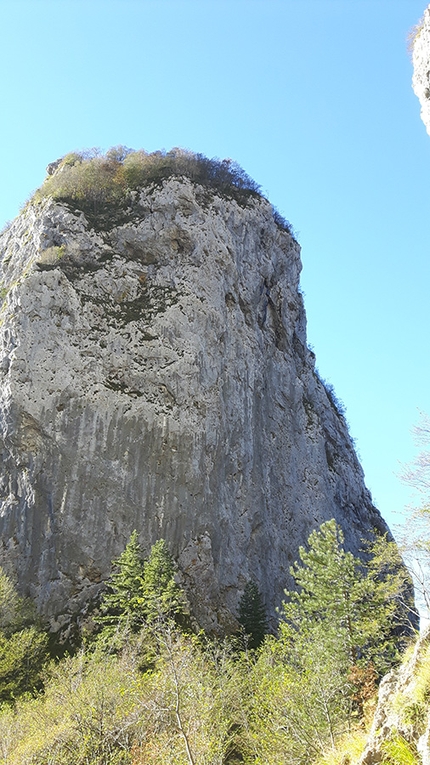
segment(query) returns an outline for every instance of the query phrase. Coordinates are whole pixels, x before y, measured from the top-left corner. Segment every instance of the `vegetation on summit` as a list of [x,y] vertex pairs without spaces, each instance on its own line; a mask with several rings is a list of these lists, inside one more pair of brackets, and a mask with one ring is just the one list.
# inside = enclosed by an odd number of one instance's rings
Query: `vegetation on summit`
[[[46,197],[67,203],[84,212],[92,224],[108,224],[110,218],[115,222],[118,216],[118,210],[133,209],[135,202],[132,192],[144,187],[160,185],[170,177],[184,177],[201,186],[209,193],[214,192],[233,199],[244,207],[251,198],[262,197],[260,186],[235,162],[229,159],[208,158],[203,155],[176,148],[169,151],[157,151],[150,153],[143,150],[134,151],[122,146],[112,148],[104,154],[96,150],[69,153],[52,166],[52,172],[32,198],[36,202]],[[277,225],[292,234],[292,227],[274,208],[274,218]]]

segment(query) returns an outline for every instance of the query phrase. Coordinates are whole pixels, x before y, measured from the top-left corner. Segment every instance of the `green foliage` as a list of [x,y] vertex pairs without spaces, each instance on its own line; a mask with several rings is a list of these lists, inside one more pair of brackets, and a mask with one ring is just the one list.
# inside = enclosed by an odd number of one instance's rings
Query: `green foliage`
[[396,606],[394,595],[395,585],[390,572],[381,570],[381,563],[377,559],[367,567],[343,548],[343,534],[333,519],[309,536],[307,549],[300,548],[300,560],[291,569],[298,591],[287,591],[277,640],[268,637],[260,652],[255,671],[259,674],[255,687],[251,725],[258,755],[256,762],[280,765],[303,765],[321,758],[363,718],[367,701],[375,692],[376,669],[381,675],[396,659],[396,638],[392,631]]
[[175,581],[175,566],[165,541],[161,539],[152,546],[148,560],[143,562],[137,531],[133,531],[125,550],[113,564],[116,568],[108,583],[108,589],[103,598],[101,606],[101,615],[96,620],[105,627],[99,637],[99,643],[107,643],[111,648],[121,647],[129,637],[129,633],[136,633],[144,627],[174,619],[185,612],[185,600],[182,590]]
[[429,704],[430,700],[430,645],[421,656],[418,669],[416,673],[416,679],[414,687],[414,697],[417,703]]
[[32,693],[42,687],[41,675],[48,658],[48,636],[33,626],[14,633],[8,638],[0,632],[0,701],[7,702],[12,701],[23,693]]
[[395,735],[389,740],[385,742],[382,746],[384,754],[382,762],[385,765],[420,765],[421,761],[415,746],[399,735]]
[[267,632],[267,621],[265,609],[261,594],[255,582],[249,581],[246,585],[242,596],[239,603],[239,613],[238,620],[243,630],[247,647],[254,649],[258,648],[262,643]]
[[80,656],[67,658],[51,670],[51,676],[46,680],[45,694],[31,701],[21,701],[17,706],[17,714],[12,722],[7,714],[0,716],[0,740],[3,735],[7,742],[4,748],[4,762],[20,765],[29,762],[39,765],[50,763],[57,765],[124,765],[130,762],[130,743],[135,732],[133,725],[137,716],[133,709],[138,703],[138,693],[145,685],[127,661],[117,661],[105,656],[102,660]]
[[125,549],[118,559],[113,561],[114,570],[108,582],[108,590],[103,596],[100,622],[103,624],[133,630],[142,626],[144,615],[142,609],[142,591],[144,567],[137,531],[133,531]]
[[142,605],[146,622],[150,624],[159,621],[165,621],[185,612],[185,600],[182,590],[175,580],[175,568],[172,557],[164,540],[160,539],[152,546],[150,555],[144,566],[142,586]]
[[0,566],[0,631],[7,635],[20,627],[22,622],[22,606],[23,602],[16,591],[11,580]]
[[[323,523],[319,530],[312,532],[308,541],[309,549],[300,548],[299,553],[301,561],[292,567],[291,572],[297,586],[298,591],[286,591],[287,600],[283,605],[283,618],[280,629],[286,648],[304,635],[305,641],[321,624],[326,631],[328,641],[332,630],[337,636],[337,650],[339,658],[343,657],[350,666],[372,662],[380,675],[386,672],[397,660],[397,638],[395,634],[398,589],[401,583],[397,575],[388,570],[381,570],[381,557],[372,559],[367,567],[350,553],[344,550],[342,532],[335,520]],[[381,539],[380,546],[385,543]]]
[[[110,149],[104,156],[96,150],[68,154],[61,161],[53,174],[49,176],[34,196],[35,202],[48,196],[69,203],[82,210],[95,222],[95,217],[113,212],[120,207],[127,208],[133,204],[130,192],[146,186],[159,185],[171,177],[185,177],[209,190],[234,199],[241,205],[246,205],[251,197],[260,197],[260,188],[244,171],[238,164],[230,160],[209,159],[201,155],[177,148],[168,152],[160,151],[149,153],[142,150],[134,151],[121,146]],[[291,225],[274,210],[275,223],[281,228],[292,233]]]
[[[0,709],[0,765],[198,765],[311,765],[341,765],[363,746],[361,728],[365,700],[374,692],[375,664],[380,672],[394,657],[390,627],[396,618],[395,593],[398,583],[379,539],[367,566],[344,550],[342,533],[333,520],[311,534],[307,549],[300,549],[300,562],[291,568],[299,592],[288,592],[278,637],[268,636],[257,650],[237,652],[237,643],[184,634],[176,622],[185,609],[183,595],[175,580],[175,567],[164,539],[153,545],[147,561],[143,561],[137,533],[133,532],[123,553],[118,557],[102,606],[102,633],[93,650],[51,665],[45,673],[44,692],[35,698],[16,698],[14,715],[9,708]],[[36,630],[21,627],[0,638],[0,674],[9,699],[37,688],[44,654]],[[261,640],[265,616],[257,586],[249,582],[241,603],[241,621],[251,638]],[[385,754],[387,764],[413,763],[405,741],[393,739]],[[4,604],[10,604],[10,611],[2,610],[4,625],[15,624],[19,603],[7,580],[1,580]],[[419,699],[427,698],[428,682],[423,680]],[[114,634],[119,637],[113,651],[105,649]],[[14,686],[7,688],[7,678],[12,678]],[[33,678],[29,674],[40,662]]]
[[48,637],[35,626],[28,626],[34,615],[30,604],[24,599],[19,597],[10,579],[0,567],[0,702],[10,702],[24,693],[33,692],[42,686],[41,674],[48,657]]
[[125,651],[116,657],[103,654],[81,655],[65,659],[51,670],[43,697],[18,703],[15,715],[11,716],[7,710],[0,711],[0,765],[23,765],[30,762],[34,765],[119,765],[187,765],[201,763],[209,765],[222,765],[234,751],[243,763],[238,732],[242,725],[242,668],[227,649],[214,647],[203,649],[197,640],[183,636],[180,632],[166,628],[160,638],[160,650],[156,665],[151,672],[141,673],[133,651]]
[[329,751],[323,757],[317,761],[316,765],[359,765],[359,761],[367,742],[367,735],[366,730],[362,728],[350,731],[344,736],[336,742],[336,748]]

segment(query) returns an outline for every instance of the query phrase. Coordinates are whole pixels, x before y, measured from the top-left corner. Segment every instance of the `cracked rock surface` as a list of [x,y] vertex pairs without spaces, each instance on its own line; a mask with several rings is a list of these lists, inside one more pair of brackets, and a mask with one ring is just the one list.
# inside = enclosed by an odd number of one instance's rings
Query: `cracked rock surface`
[[111,560],[123,550],[132,531],[137,528],[145,553],[162,536],[176,558],[196,616],[202,626],[218,632],[233,626],[240,594],[249,578],[257,582],[272,615],[290,581],[288,569],[313,528],[333,516],[343,526],[348,548],[357,553],[363,537],[374,527],[386,532],[386,525],[372,503],[344,420],[314,370],[314,355],[307,349],[305,313],[299,288],[300,248],[292,236],[275,222],[271,205],[264,199],[251,199],[246,206],[213,193],[209,196],[189,180],[171,178],[160,186],[135,192],[135,215],[95,230],[82,213],[49,199],[29,206],[0,237],[2,304],[0,319],[0,564],[18,576],[21,590],[31,595],[55,629],[68,613],[79,611],[109,574]]

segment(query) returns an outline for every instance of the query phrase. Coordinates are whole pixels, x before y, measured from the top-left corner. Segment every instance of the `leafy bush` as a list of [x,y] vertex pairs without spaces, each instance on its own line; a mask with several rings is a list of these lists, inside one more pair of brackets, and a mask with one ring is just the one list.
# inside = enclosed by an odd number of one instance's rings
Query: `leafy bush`
[[41,688],[42,684],[41,674],[48,657],[48,636],[33,626],[14,633],[8,638],[0,632],[0,701],[10,702],[24,693],[32,693]]
[[[34,196],[36,201],[47,196],[69,203],[91,215],[102,214],[111,208],[130,205],[129,192],[150,185],[159,185],[170,177],[186,177],[195,183],[233,199],[244,206],[249,199],[262,196],[260,186],[235,162],[229,159],[208,158],[203,155],[176,148],[169,151],[157,151],[150,153],[143,150],[134,151],[122,146],[112,148],[104,155],[95,150],[67,154],[59,163],[51,163],[52,172]],[[292,234],[290,224],[275,210],[274,219],[279,227]]]
[[33,610],[29,602],[18,595],[10,579],[0,567],[0,702],[12,702],[23,693],[34,692],[42,686],[41,674],[48,657],[48,636],[30,623],[34,618]]

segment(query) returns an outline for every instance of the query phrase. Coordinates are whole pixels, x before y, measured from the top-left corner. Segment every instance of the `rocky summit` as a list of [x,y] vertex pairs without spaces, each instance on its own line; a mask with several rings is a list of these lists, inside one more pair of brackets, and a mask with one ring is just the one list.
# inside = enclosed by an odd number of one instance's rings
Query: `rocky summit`
[[[161,536],[169,543],[197,620],[206,629],[219,632],[233,628],[239,599],[248,579],[256,582],[272,615],[290,581],[289,568],[312,529],[333,516],[343,528],[347,547],[356,554],[373,528],[384,534],[388,528],[373,505],[343,415],[332,393],[316,373],[314,354],[307,348],[305,311],[299,286],[300,248],[291,231],[265,198],[254,192],[246,196],[209,186],[178,172],[146,185],[127,189],[120,201],[79,203],[79,195],[54,193],[37,195],[0,237],[1,280],[0,351],[0,564],[17,577],[21,591],[32,596],[54,631],[83,608],[109,574],[111,562],[123,549],[135,528],[145,551]],[[67,176],[74,161],[52,163],[47,184]],[[83,167],[96,160],[78,159]]]

